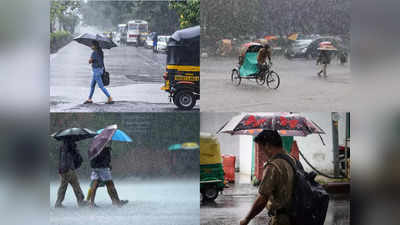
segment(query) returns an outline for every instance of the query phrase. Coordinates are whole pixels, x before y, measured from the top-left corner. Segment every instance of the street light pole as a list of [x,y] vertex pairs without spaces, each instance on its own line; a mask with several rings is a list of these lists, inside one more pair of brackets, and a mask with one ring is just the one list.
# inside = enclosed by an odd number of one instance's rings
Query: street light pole
[[339,163],[339,158],[338,139],[338,127],[339,115],[337,112],[333,112],[331,113],[332,123],[332,136],[333,152],[333,156],[334,172],[334,176],[337,177],[339,176],[339,170],[340,172]]

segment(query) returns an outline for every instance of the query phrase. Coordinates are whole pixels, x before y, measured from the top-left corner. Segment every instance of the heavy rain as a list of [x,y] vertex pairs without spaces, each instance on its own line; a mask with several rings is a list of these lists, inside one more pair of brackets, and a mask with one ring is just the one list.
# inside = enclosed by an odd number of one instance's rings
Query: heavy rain
[[[169,93],[161,89],[165,82],[164,73],[166,72],[167,46],[169,38],[175,31],[199,24],[199,16],[187,19],[181,11],[186,9],[181,7],[180,3],[171,3],[164,1],[52,1],[50,12],[51,51],[50,60],[50,112],[57,112],[155,112],[166,111],[170,112],[178,110],[169,98]],[[88,62],[92,51],[89,47],[72,40],[86,33],[106,37],[117,46],[110,49],[103,49],[104,55],[104,68],[110,75],[110,85],[105,87],[112,98],[114,104],[107,105],[107,98],[97,84],[92,99],[93,104],[83,104],[88,98],[92,77],[92,69]],[[199,104],[194,106],[194,110],[199,111]]]
[[[62,143],[49,136],[50,202],[50,224],[85,224],[93,222],[97,224],[198,224],[199,219],[199,150],[170,150],[168,146],[189,142],[198,143],[199,125],[199,113],[173,113],[99,113],[95,114],[79,113],[52,113],[50,120],[50,133],[73,127],[87,128],[96,131],[115,123],[119,129],[131,137],[132,142],[112,141],[111,162],[113,180],[120,199],[130,201],[121,207],[113,206],[107,191],[106,187],[99,187],[95,196],[96,208],[85,207],[78,207],[74,192],[69,185],[61,208],[54,208],[57,197],[57,190],[60,184],[58,169],[59,152]],[[76,170],[82,191],[86,198],[90,184],[91,166],[89,162],[87,153],[93,139],[87,139],[77,142],[78,152],[83,156],[83,162],[80,168]]]
[[[350,102],[349,97],[352,89],[350,47],[351,1],[347,0],[303,0],[297,1],[289,0],[253,1],[218,0],[214,1],[204,1],[201,5],[201,26],[202,30],[201,43],[202,96],[203,102],[202,111],[266,111],[264,109],[282,111],[300,110],[311,111],[319,110],[326,111],[337,111],[346,110]],[[269,79],[266,72],[264,78],[256,80],[254,74],[257,69],[251,57],[252,50],[247,47],[257,44],[262,45],[269,44],[272,54],[269,70],[277,73],[280,79],[279,84],[276,78]],[[326,76],[319,72],[323,69],[324,62],[317,65],[321,44],[327,44],[333,45],[327,70]],[[241,73],[239,83],[237,75],[232,79],[235,67]],[[245,72],[253,67],[254,72]]]

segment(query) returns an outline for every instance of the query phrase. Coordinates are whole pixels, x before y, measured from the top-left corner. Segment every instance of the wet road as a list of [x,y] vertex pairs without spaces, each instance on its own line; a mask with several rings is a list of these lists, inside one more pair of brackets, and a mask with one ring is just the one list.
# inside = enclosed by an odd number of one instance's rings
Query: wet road
[[[198,225],[200,220],[199,215],[199,190],[198,179],[194,180],[148,181],[135,180],[133,181],[114,181],[120,198],[129,200],[128,204],[120,208],[112,206],[106,188],[99,188],[96,194],[96,203],[99,207],[94,209],[90,208],[78,208],[76,202],[71,186],[69,186],[63,204],[66,208],[54,208],[54,203],[56,199],[59,182],[58,181],[50,183],[50,208],[49,212],[50,220],[50,224],[59,225],[86,225],[90,224],[103,225],[125,225],[132,224],[155,225],[165,224],[166,225]],[[88,183],[85,182],[80,185],[86,197],[88,188]]]
[[231,81],[231,71],[237,64],[237,58],[202,58],[201,65],[201,82],[202,104],[201,111],[223,111],[227,112],[238,111],[340,111],[346,111],[351,106],[352,86],[350,68],[349,64],[344,66],[338,65],[336,61],[331,64],[328,68],[328,78],[320,78],[316,75],[320,67],[317,67],[314,60],[310,61],[301,59],[288,60],[284,58],[273,58],[273,68],[280,76],[281,82],[279,88],[276,90],[269,89],[266,85],[260,86],[253,80],[242,80],[241,86],[234,86]]
[[[168,94],[160,89],[163,84],[163,80],[162,76],[165,71],[166,54],[154,54],[152,50],[141,47],[127,46],[116,47],[110,50],[104,50],[105,64],[106,68],[110,73],[110,86],[106,87],[117,104],[109,105],[105,105],[106,97],[97,86],[92,100],[98,104],[88,105],[81,104],[87,99],[90,89],[89,87],[92,76],[88,59],[91,53],[91,49],[75,42],[72,42],[60,50],[56,54],[50,55],[50,108],[51,112],[124,112],[173,111],[177,110],[174,104],[170,103],[168,98]],[[197,105],[194,110],[200,110]]]
[[[224,190],[224,195],[220,195],[213,203],[202,203],[200,211],[201,225],[230,225],[239,224],[239,221],[246,216],[257,196],[257,189],[251,186],[250,184],[246,185],[241,184],[239,188],[234,188],[237,190],[228,189]],[[347,198],[334,198],[336,199],[331,199],[328,210],[327,216],[324,225],[350,225],[350,200]],[[269,218],[266,209],[250,222],[251,225],[263,225],[268,224]]]

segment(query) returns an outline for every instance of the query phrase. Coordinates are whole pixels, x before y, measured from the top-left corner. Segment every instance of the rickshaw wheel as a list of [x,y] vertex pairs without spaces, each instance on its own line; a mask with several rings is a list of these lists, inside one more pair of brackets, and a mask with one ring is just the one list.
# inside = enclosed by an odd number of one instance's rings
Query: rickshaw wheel
[[241,82],[241,78],[239,74],[238,70],[234,69],[233,68],[231,76],[231,80],[233,84],[233,85],[238,86],[239,86]]
[[265,73],[261,74],[256,76],[256,80],[257,84],[262,85],[265,83]]
[[214,201],[218,196],[218,191],[215,185],[209,185],[209,187],[208,185],[202,194],[203,194],[203,200],[208,201]]
[[194,106],[196,104],[196,100],[195,97],[192,92],[182,90],[184,91],[180,91],[175,94],[174,97],[173,101],[176,106],[178,106],[179,109],[186,110],[191,110]]
[[276,89],[279,87],[280,83],[280,78],[278,74],[276,72],[272,71],[268,74],[267,79],[267,85],[269,88]]

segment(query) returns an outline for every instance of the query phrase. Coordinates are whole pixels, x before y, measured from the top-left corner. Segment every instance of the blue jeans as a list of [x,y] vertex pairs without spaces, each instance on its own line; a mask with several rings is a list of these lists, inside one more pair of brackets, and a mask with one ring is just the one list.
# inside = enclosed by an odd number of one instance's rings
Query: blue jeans
[[96,84],[97,83],[99,87],[107,97],[110,97],[110,95],[104,86],[102,81],[101,77],[103,73],[103,68],[92,68],[93,73],[93,77],[91,83],[91,88],[89,96],[89,99],[91,99],[93,95]]

